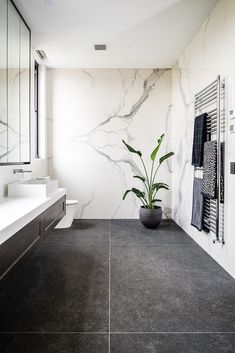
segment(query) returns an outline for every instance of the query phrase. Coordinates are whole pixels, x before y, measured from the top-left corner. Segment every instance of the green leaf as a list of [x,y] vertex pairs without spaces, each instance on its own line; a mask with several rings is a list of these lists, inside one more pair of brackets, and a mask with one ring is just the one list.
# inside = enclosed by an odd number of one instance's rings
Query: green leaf
[[144,182],[147,180],[145,178],[141,176],[136,175],[134,176],[133,177],[133,178],[137,178]]
[[145,193],[139,190],[140,189],[132,188],[132,192],[135,193],[138,198],[145,198]]
[[163,133],[158,140],[158,143],[156,147],[151,154],[150,158],[151,158],[152,161],[154,161],[159,150],[162,142],[164,138],[165,135]]
[[145,201],[145,193],[139,190],[140,189],[133,188],[132,189],[126,190],[126,191],[123,196],[123,200],[125,199],[128,194],[128,193],[132,192],[139,198],[143,198]]
[[140,151],[136,151],[134,148],[129,145],[123,140],[122,141],[125,145],[129,151],[129,152],[138,154],[141,158],[142,154]]
[[162,164],[164,160],[168,159],[169,158],[174,155],[174,152],[170,152],[160,158],[159,161],[160,164]]
[[132,190],[126,190],[124,194],[122,199],[125,200],[126,197],[128,193],[132,192]]
[[164,189],[169,190],[169,186],[167,184],[163,183],[159,182],[161,183],[157,183],[153,184],[152,188],[154,192],[155,189],[156,191],[156,192],[161,189]]
[[152,203],[160,202],[163,201],[159,199],[156,199],[152,200]]

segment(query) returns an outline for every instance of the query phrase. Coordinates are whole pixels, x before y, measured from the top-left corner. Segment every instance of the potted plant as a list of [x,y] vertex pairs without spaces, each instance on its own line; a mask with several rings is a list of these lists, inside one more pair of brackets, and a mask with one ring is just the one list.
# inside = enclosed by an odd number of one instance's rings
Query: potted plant
[[122,140],[124,144],[127,148],[129,152],[133,153],[138,155],[141,161],[144,171],[143,175],[135,175],[132,177],[139,179],[143,184],[144,188],[143,192],[137,188],[127,189],[123,196],[123,201],[130,192],[135,194],[139,198],[142,203],[139,214],[140,220],[144,226],[148,228],[155,229],[160,223],[162,219],[162,210],[158,203],[162,201],[156,197],[159,190],[164,189],[169,190],[169,186],[165,183],[161,182],[155,182],[156,176],[159,169],[163,162],[175,154],[170,152],[160,157],[158,161],[158,165],[156,167],[155,164],[156,158],[161,145],[164,139],[165,135],[163,134],[158,140],[157,145],[153,151],[150,156],[152,163],[150,173],[148,173],[146,166],[142,157],[142,153],[136,150],[128,144],[123,140]]

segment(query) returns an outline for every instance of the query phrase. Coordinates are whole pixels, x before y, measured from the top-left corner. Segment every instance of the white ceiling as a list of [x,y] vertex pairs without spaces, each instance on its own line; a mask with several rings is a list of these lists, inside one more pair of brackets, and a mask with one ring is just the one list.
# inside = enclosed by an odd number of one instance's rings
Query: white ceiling
[[[80,68],[133,68],[172,67],[183,50],[215,5],[218,0],[32,0],[15,0],[16,3],[32,30],[32,44],[34,49],[43,49],[48,57],[48,66],[53,67]],[[108,48],[107,52],[95,52],[93,48],[94,43],[101,44],[106,43]]]

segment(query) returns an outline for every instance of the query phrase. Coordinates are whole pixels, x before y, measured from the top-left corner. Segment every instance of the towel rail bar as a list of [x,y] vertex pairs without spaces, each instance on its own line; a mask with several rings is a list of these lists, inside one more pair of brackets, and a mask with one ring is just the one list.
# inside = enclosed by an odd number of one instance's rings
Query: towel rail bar
[[214,112],[210,114],[208,114],[208,118],[213,118],[217,116],[217,114],[218,113]]
[[197,103],[201,100],[205,99],[205,97],[209,96],[207,95],[212,95],[212,94],[216,95],[217,94],[216,87],[215,85],[214,87],[211,87],[213,88],[209,90],[204,93],[203,95],[196,97],[197,101]]
[[203,102],[208,100],[209,99],[213,97],[216,99],[217,97],[217,93],[216,88],[214,91],[210,92],[208,90],[208,93],[202,97],[201,96],[199,100],[198,98],[197,104],[201,104]]
[[202,108],[204,105],[213,104],[211,103],[216,103],[217,100],[217,96],[213,97],[211,97],[204,101],[200,103],[200,102],[196,105],[196,109]]
[[209,89],[212,89],[210,88],[217,84],[217,79],[214,81],[202,90],[195,95],[196,98],[200,97],[203,93]]
[[209,115],[217,111],[215,107],[214,109],[213,109],[209,111],[208,112],[207,114]]
[[216,104],[216,100],[212,100],[214,101],[209,102],[211,101],[205,102],[207,103],[201,106],[198,106],[197,109],[199,112],[208,110],[211,106],[211,105],[215,105]]

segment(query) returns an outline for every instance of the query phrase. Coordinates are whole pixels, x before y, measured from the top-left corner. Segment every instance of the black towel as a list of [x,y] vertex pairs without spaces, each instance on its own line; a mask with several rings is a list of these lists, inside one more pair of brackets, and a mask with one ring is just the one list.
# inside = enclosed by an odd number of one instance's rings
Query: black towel
[[210,217],[209,215],[205,213],[205,205],[209,203],[211,203],[209,202],[211,201],[207,202],[207,198],[205,196],[204,199],[204,210],[203,221],[203,225],[202,229],[206,232],[209,233],[210,231]]
[[192,165],[196,167],[201,167],[203,164],[203,149],[204,143],[206,140],[206,127],[207,113],[205,113],[200,115],[195,118],[194,127],[193,149],[192,152]]
[[202,230],[203,226],[203,216],[204,202],[204,198],[201,192],[202,190],[202,179],[200,178],[195,177],[194,179],[193,188],[193,197],[192,214],[191,225],[195,227],[200,231]]
[[217,178],[217,141],[208,141],[210,142],[205,142],[204,146],[203,167],[203,175],[202,190],[202,194],[206,197],[211,199],[215,199],[217,197],[216,192],[217,186],[216,188]]
[[221,144],[221,157],[220,174],[220,203],[224,203],[224,167],[225,151],[225,144],[223,141]]

